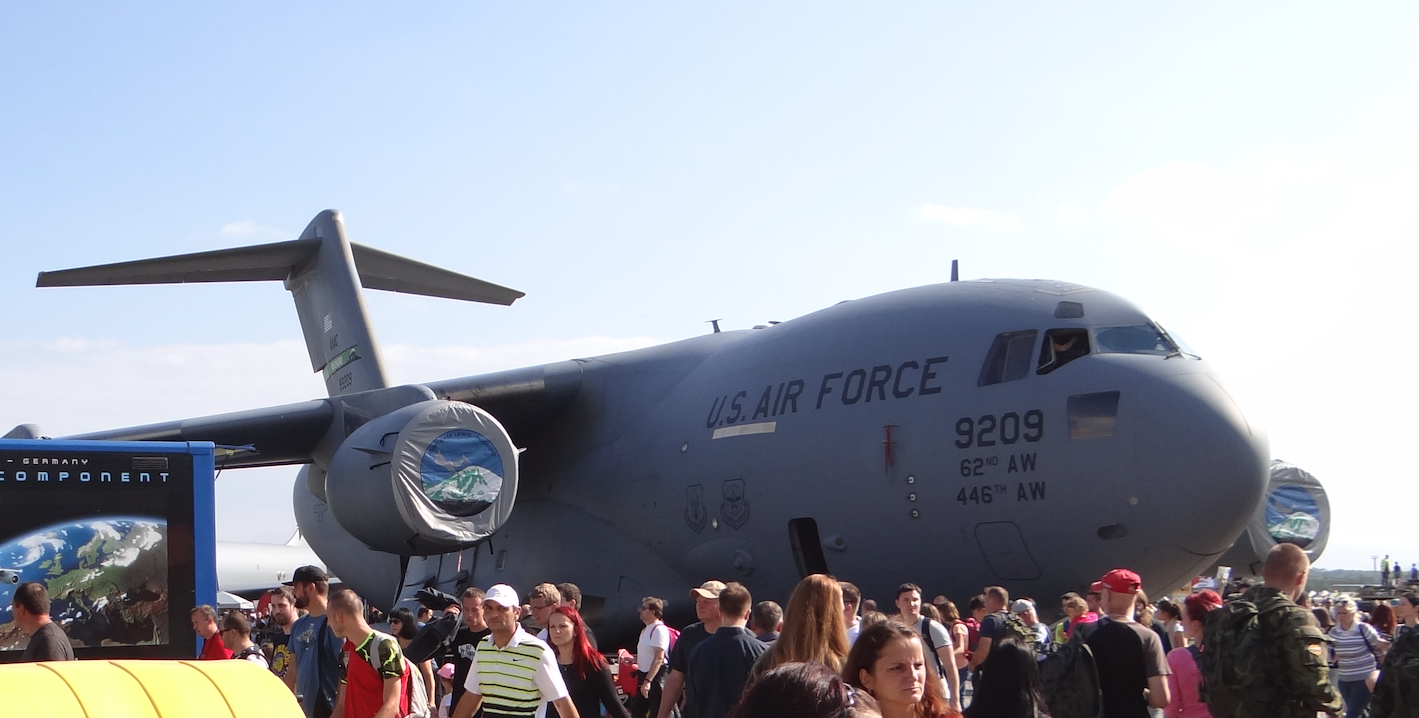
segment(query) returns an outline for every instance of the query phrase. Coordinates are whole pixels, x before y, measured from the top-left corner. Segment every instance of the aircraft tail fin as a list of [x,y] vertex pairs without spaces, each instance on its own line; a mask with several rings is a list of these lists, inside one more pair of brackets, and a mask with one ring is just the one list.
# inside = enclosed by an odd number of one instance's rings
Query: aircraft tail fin
[[387,382],[361,290],[365,288],[504,305],[510,305],[524,293],[373,248],[349,243],[339,211],[328,209],[315,217],[297,240],[39,273],[37,287],[189,283],[198,282],[282,281],[294,298],[313,370],[323,373],[330,397],[386,387]]

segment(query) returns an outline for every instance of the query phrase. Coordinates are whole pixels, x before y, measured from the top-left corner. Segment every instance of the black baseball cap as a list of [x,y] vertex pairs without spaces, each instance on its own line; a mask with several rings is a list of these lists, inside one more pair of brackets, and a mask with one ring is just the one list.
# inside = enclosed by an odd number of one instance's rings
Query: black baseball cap
[[291,581],[285,582],[282,585],[291,586],[296,583],[314,583],[324,581],[328,581],[328,576],[324,569],[318,566],[312,565],[300,566],[295,570]]

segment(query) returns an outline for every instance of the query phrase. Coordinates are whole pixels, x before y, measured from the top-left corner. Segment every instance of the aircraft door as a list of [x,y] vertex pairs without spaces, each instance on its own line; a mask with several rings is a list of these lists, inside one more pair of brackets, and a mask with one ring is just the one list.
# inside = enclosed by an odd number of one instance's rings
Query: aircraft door
[[975,528],[975,536],[988,565],[997,578],[1003,581],[1010,580],[1033,580],[1041,577],[1041,571],[1028,550],[1018,526],[1013,521],[979,523]]
[[796,566],[801,578],[816,573],[830,574],[822,547],[816,520],[810,517],[789,519],[788,526],[791,546]]

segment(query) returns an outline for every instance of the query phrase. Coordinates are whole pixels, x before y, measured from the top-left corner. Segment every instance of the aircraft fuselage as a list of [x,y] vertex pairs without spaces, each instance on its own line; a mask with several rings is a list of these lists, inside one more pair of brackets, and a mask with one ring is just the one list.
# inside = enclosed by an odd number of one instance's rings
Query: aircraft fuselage
[[[896,585],[908,580],[961,601],[993,583],[1052,603],[1060,591],[1080,589],[1116,565],[1135,568],[1153,590],[1171,590],[1231,545],[1262,496],[1268,463],[1265,440],[1252,429],[1204,361],[1176,352],[1102,352],[1099,330],[1153,326],[1142,312],[1108,293],[1050,282],[1003,280],[934,285],[852,301],[768,328],[714,334],[658,347],[583,361],[581,388],[559,420],[526,440],[518,508],[475,565],[472,583],[576,581],[585,593],[606,598],[607,620],[626,620],[642,594],[679,599],[689,587],[711,578],[740,581],[761,597],[784,600],[804,571],[824,570],[858,584],[867,596],[890,602]],[[1044,374],[1036,373],[1049,330],[1086,331],[1091,351]],[[1007,381],[985,367],[999,336],[1014,334],[1016,343]],[[1060,301],[1082,305],[1082,317],[1057,318]]]

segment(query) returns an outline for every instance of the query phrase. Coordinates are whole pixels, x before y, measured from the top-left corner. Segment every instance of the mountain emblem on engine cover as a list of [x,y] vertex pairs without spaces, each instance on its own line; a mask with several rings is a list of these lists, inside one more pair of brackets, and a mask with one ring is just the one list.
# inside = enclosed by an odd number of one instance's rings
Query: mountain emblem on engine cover
[[420,466],[420,475],[424,494],[439,507],[456,516],[469,516],[479,513],[494,503],[502,486],[502,461],[496,449],[487,438],[476,432],[465,429],[456,429],[442,434],[432,441],[424,452]]

